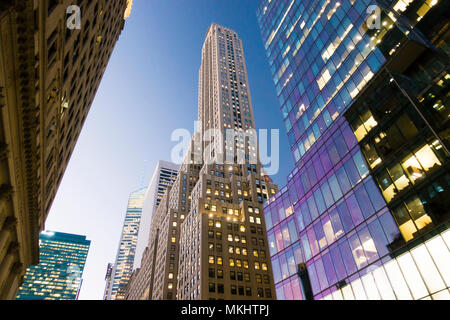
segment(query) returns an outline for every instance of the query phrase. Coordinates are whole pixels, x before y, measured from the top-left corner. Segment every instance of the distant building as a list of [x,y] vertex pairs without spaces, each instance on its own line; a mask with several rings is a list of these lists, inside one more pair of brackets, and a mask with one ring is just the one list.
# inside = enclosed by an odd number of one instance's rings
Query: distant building
[[[43,230],[47,216],[93,101],[112,52],[131,10],[132,0],[118,0],[48,0],[44,1],[24,0],[1,0],[0,8],[0,130],[0,299],[13,299],[22,281],[26,268],[39,262],[39,234]],[[79,26],[67,27],[68,22],[75,21],[77,10],[70,10],[73,4],[77,4],[81,12]]]
[[108,292],[109,290],[112,277],[112,271],[114,266],[113,263],[108,263],[106,272],[105,277],[106,284],[104,293],[103,298],[105,300],[107,300]]
[[142,210],[147,188],[142,188],[130,194],[129,200],[117,253],[115,262],[111,272],[111,278],[109,282],[107,279],[107,286],[105,290],[105,300],[120,300],[124,298],[125,290],[127,284],[132,274],[134,258],[136,247]]
[[85,236],[47,231],[42,233],[39,240],[40,256],[40,264],[28,267],[24,279],[24,283],[19,289],[16,300],[74,300],[78,299],[78,295],[81,288],[82,276],[91,242]]
[[134,261],[133,270],[139,268],[143,254],[149,242],[150,227],[152,216],[156,210],[167,188],[172,185],[176,178],[178,173],[179,165],[164,161],[159,161],[153,175],[146,193],[142,211],[137,243]]

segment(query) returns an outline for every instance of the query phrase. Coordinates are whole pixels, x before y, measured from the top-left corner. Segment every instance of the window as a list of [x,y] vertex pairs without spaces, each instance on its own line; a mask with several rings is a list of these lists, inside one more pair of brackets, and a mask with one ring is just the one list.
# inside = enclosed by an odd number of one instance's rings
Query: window
[[230,291],[232,295],[236,295],[237,293],[237,289],[235,285],[231,285],[230,287]]

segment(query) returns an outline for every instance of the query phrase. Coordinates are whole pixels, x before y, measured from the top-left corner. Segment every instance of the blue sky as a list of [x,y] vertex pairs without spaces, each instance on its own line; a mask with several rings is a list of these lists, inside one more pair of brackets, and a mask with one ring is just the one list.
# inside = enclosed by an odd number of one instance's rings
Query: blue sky
[[282,187],[293,164],[275,93],[256,18],[257,0],[135,0],[132,13],[115,48],[63,179],[46,224],[46,229],[56,231],[86,235],[92,241],[85,271],[80,299],[101,299],[105,284],[104,279],[107,263],[114,261],[127,204],[129,194],[138,188],[146,160],[145,176],[148,181],[159,159],[170,160],[170,153],[175,144],[170,139],[172,131],[179,128],[193,129],[193,122],[197,117],[198,71],[201,60],[201,48],[209,25],[214,22],[235,30],[243,42],[255,118],[257,128],[280,129],[280,172],[271,178]]

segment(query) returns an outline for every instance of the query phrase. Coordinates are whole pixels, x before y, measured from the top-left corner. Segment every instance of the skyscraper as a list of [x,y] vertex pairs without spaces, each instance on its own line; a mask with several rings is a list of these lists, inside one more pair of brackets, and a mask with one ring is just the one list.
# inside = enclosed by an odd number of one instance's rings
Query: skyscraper
[[39,234],[43,230],[46,218],[91,105],[113,49],[131,9],[132,0],[83,0],[79,1],[63,0],[34,1],[30,0],[11,0],[0,2],[0,31],[2,35],[0,45],[0,105],[3,111],[0,115],[0,168],[1,172],[0,189],[1,206],[0,223],[0,299],[11,299],[15,297],[27,267],[39,263]]
[[213,23],[208,30],[202,52],[202,62],[199,74],[198,130],[194,134],[173,186],[167,190],[152,218],[149,243],[144,252],[140,268],[136,270],[127,288],[126,299],[181,300],[220,299],[272,299],[274,295],[273,281],[269,257],[262,203],[277,192],[277,188],[263,172],[259,162],[256,140],[253,135],[254,121],[242,43],[234,31]]
[[143,253],[149,242],[149,236],[152,216],[161,201],[166,189],[171,185],[172,185],[178,173],[179,165],[164,161],[159,161],[153,175],[147,190],[146,193],[141,217],[135,256],[134,261],[133,270],[139,268],[142,258]]
[[141,215],[147,188],[142,188],[130,194],[119,244],[115,262],[111,272],[110,279],[107,279],[107,286],[105,289],[105,294],[106,300],[121,300],[124,298],[126,286],[131,276],[133,268],[134,258],[139,230]]
[[265,205],[270,251],[278,299],[450,299],[449,202],[448,107],[445,103],[449,84],[448,34],[446,30],[448,6],[444,1],[372,1],[366,0],[334,1],[262,0],[257,10],[257,16],[296,167],[288,177],[288,185]]
[[19,300],[76,300],[80,291],[82,282],[82,276],[90,245],[90,241],[84,236],[48,231],[42,232],[39,239],[40,257],[40,261],[38,265],[30,266],[26,272],[23,285],[19,289],[16,299]]
[[[213,23],[209,28],[202,50],[202,59],[199,75],[199,95],[198,108],[199,134],[203,144],[204,156],[198,180],[190,195],[191,206],[181,226],[179,237],[179,253],[177,291],[177,299],[274,299],[273,282],[262,203],[276,193],[277,188],[264,173],[260,164],[256,138],[254,134],[255,124],[242,42],[234,31]],[[195,149],[201,145],[194,143]],[[171,287],[171,280],[166,284]]]

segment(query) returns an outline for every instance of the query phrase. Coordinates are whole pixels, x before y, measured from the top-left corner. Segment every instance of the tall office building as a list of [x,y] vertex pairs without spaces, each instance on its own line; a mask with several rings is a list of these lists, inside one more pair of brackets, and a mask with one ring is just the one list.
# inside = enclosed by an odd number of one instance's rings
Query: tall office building
[[39,262],[38,239],[80,132],[84,123],[112,51],[131,9],[131,0],[86,0],[76,1],[77,7],[68,8],[75,2],[70,0],[48,0],[44,1],[22,0],[9,0],[0,2],[0,104],[1,108],[0,119],[1,132],[0,137],[0,252],[0,299],[10,299],[15,297],[27,267]]
[[142,188],[130,194],[119,244],[115,262],[111,271],[110,280],[107,276],[107,282],[105,290],[105,294],[106,300],[120,300],[124,299],[126,286],[131,276],[133,268],[134,258],[139,230],[141,215],[147,188]]
[[265,205],[270,251],[278,299],[449,299],[450,272],[449,189],[448,92],[449,87],[448,10],[448,2],[435,0],[355,1],[262,0],[256,12],[296,167],[289,176],[287,185]]
[[[194,299],[270,299],[275,297],[262,203],[275,193],[277,188],[263,172],[259,160],[254,119],[242,42],[234,31],[213,23],[209,28],[202,50],[202,60],[199,72],[199,95],[198,108],[199,134],[202,139],[204,157],[198,180],[190,195],[191,206],[181,226],[179,237],[179,254],[177,290],[177,298],[185,300]],[[195,149],[201,145],[194,140]],[[167,285],[171,286],[170,280]]]
[[[152,219],[149,243],[143,255],[141,268],[136,270],[127,289],[126,299],[204,300],[209,299],[271,299],[275,296],[267,241],[262,203],[277,192],[277,188],[263,172],[258,160],[256,139],[251,132],[255,128],[242,43],[234,31],[213,23],[208,30],[202,52],[202,62],[199,74],[199,98],[198,111],[199,127],[195,133],[173,186],[167,190]],[[227,161],[220,159],[226,155]]]
[[165,299],[170,300],[176,298],[176,287],[179,253],[179,242],[180,226],[183,222],[190,207],[190,194],[198,179],[198,174],[201,167],[199,164],[193,164],[194,155],[193,142],[191,142],[190,148],[186,155],[180,167],[174,183],[167,188],[159,204],[151,218],[151,226],[147,246],[144,251],[141,260],[139,268],[135,269],[126,291],[126,300],[158,300]]
[[159,161],[151,179],[150,183],[146,192],[143,208],[141,216],[140,225],[134,261],[133,270],[139,268],[142,258],[143,253],[149,242],[149,238],[152,216],[161,201],[166,189],[171,185],[172,185],[178,173],[179,165],[164,161]]
[[25,276],[24,282],[20,288],[16,297],[17,300],[76,300],[80,291],[82,282],[82,276],[84,269],[90,246],[90,241],[84,236],[48,231],[42,232],[39,239],[40,261],[38,265],[28,267]]

